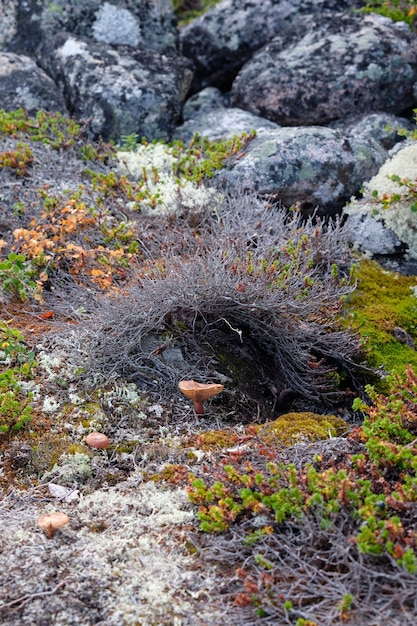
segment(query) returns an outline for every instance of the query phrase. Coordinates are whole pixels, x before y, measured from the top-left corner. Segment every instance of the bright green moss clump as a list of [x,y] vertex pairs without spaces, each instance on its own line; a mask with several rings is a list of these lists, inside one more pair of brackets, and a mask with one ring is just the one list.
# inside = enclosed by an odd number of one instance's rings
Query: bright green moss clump
[[417,369],[417,352],[412,346],[412,342],[417,340],[417,277],[404,276],[393,272],[388,272],[374,261],[364,260],[359,265],[356,276],[358,283],[357,290],[349,297],[349,314],[348,318],[354,329],[359,332],[364,341],[369,365],[374,368],[381,368],[385,371],[403,373],[409,363]]
[[180,24],[185,24],[202,14],[220,2],[220,0],[173,0],[174,11],[178,19]]
[[349,431],[347,423],[341,418],[334,415],[322,415],[309,412],[292,412],[281,416],[275,420],[267,423],[260,426],[258,432],[259,435],[265,443],[271,446],[279,444],[289,445],[305,441],[314,441],[326,439],[330,437],[338,436]]
[[409,24],[410,27],[415,29],[417,25],[416,16],[417,18],[417,9],[415,0],[369,0],[366,5],[366,6],[361,9],[361,12],[368,13],[377,13],[386,17],[388,17],[394,21],[403,21]]

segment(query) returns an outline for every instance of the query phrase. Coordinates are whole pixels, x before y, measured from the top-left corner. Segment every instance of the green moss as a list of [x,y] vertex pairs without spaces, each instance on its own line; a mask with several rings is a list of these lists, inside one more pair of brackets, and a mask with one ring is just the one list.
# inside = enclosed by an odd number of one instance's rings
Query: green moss
[[266,444],[274,446],[279,445],[291,445],[301,441],[314,441],[326,439],[341,435],[349,430],[348,424],[341,418],[334,415],[323,415],[310,412],[293,412],[282,415],[273,421],[257,427],[258,434]]
[[63,455],[71,456],[78,455],[82,455],[92,457],[93,453],[85,446],[71,442],[63,433],[55,433],[47,437],[43,436],[39,442],[32,446],[32,467],[36,474],[42,475],[46,472],[50,471],[56,466]]
[[77,454],[82,454],[90,456],[92,456],[90,449],[85,446],[81,444],[75,443],[72,444],[68,446],[68,454],[72,455]]
[[180,24],[186,24],[196,17],[202,14],[220,2],[220,0],[173,0],[174,11]]
[[222,449],[233,447],[238,442],[238,436],[236,433],[229,430],[210,430],[198,434],[186,443],[189,445],[193,445],[197,449],[209,451],[209,450]]
[[417,12],[415,0],[368,0],[365,7],[359,10],[365,13],[377,13],[386,17],[388,17],[394,21],[403,21],[409,24],[411,28],[416,29],[417,25],[416,18]]
[[374,261],[363,260],[358,267],[356,277],[358,282],[356,291],[349,297],[347,319],[355,331],[358,331],[364,342],[369,365],[374,368],[382,368],[388,372],[403,373],[409,363],[417,369],[417,352],[410,346],[395,338],[395,329],[399,327],[407,333],[411,339],[417,341],[417,299],[413,291],[417,286],[417,278],[401,275],[384,269]]

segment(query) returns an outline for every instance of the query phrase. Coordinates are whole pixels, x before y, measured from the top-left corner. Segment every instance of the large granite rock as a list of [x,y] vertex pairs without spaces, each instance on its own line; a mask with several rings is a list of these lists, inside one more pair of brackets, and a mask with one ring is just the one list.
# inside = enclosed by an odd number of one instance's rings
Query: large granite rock
[[417,37],[404,22],[393,23],[390,19],[375,14],[359,15],[343,13],[307,17],[303,22],[302,35],[293,32],[288,36],[278,36],[252,57],[239,73],[232,86],[231,101],[234,106],[243,108],[279,124],[297,126],[324,124],[347,115],[378,111],[401,113],[416,104],[412,85],[417,79]]
[[68,113],[63,95],[61,94],[53,80],[29,57],[12,53],[0,53],[0,107],[8,111],[20,108],[25,108],[29,114],[34,114],[41,109],[54,112]]
[[373,139],[380,143],[387,151],[405,139],[403,131],[412,131],[415,126],[408,118],[400,117],[387,113],[370,113],[351,119],[343,119],[331,124],[330,127],[340,130],[346,134],[356,137],[360,135],[364,135]]
[[238,108],[226,107],[221,93],[217,88],[209,87],[197,93],[188,100],[183,109],[183,115],[184,123],[176,129],[173,135],[173,139],[180,139],[186,142],[190,141],[195,134],[214,140],[227,139],[243,133],[260,132],[273,129],[279,127],[275,123]]
[[[252,57],[253,52],[261,48],[275,36],[281,35],[293,26],[301,15],[322,14],[325,10],[332,11],[348,10],[365,4],[360,0],[245,0],[224,0],[180,30],[181,52],[194,61],[196,70],[193,85],[193,91],[197,91],[206,86],[216,86],[227,89],[241,66]],[[298,38],[303,31],[296,27]]]
[[176,21],[171,0],[125,0],[121,2],[114,0],[33,0],[22,2],[15,0],[3,0],[0,6],[0,17],[8,23],[0,25],[0,46],[16,52],[34,53],[40,44],[61,31],[66,31],[80,37],[86,37],[109,44],[122,44],[135,48],[139,45],[157,51],[172,54],[176,52],[178,47],[178,32],[176,28]]
[[[217,72],[232,79],[237,66],[248,60],[234,82],[231,98],[212,87],[198,92],[183,105],[192,79],[191,62],[177,53],[175,25],[170,0],[107,0],[54,0],[6,0],[1,3],[0,46],[21,51],[21,55],[5,53],[0,57],[0,91],[5,108],[26,107],[32,114],[39,108],[67,111],[78,118],[89,119],[94,135],[119,142],[124,134],[153,139],[190,138],[196,132],[216,140],[256,129],[258,136],[246,148],[245,154],[217,175],[218,185],[252,188],[281,199],[285,206],[297,203],[308,213],[318,208],[323,215],[338,212],[387,159],[387,150],[399,137],[385,128],[386,119],[396,121],[395,113],[417,104],[415,84],[417,80],[417,38],[406,25],[373,15],[352,14],[350,9],[361,2],[328,0],[289,1],[225,0],[181,32],[183,50],[190,44],[200,83],[209,82]],[[281,128],[277,122],[295,124],[298,128]],[[318,127],[315,122],[332,123],[333,128]],[[33,62],[22,52],[33,54]]]
[[178,56],[170,57],[151,51],[140,50],[136,52],[127,46],[117,47],[78,38],[62,33],[49,41],[42,49],[41,63],[66,95],[69,110],[78,118],[91,118],[91,129],[95,136],[101,136],[106,140],[112,139],[117,140],[124,135],[136,134],[147,139],[169,139],[180,116],[182,103],[185,99],[192,77],[192,71],[187,60]]
[[276,130],[264,131],[246,146],[244,156],[230,164],[219,173],[217,179],[218,184],[228,187],[239,186],[254,188],[262,195],[270,195],[279,200],[288,207],[297,203],[305,213],[311,213],[317,208],[319,213],[332,215],[339,212],[351,195],[359,190],[364,179],[374,174],[387,158],[388,154],[379,143],[365,136],[353,137],[328,128],[318,127],[306,127],[304,128],[280,128]]

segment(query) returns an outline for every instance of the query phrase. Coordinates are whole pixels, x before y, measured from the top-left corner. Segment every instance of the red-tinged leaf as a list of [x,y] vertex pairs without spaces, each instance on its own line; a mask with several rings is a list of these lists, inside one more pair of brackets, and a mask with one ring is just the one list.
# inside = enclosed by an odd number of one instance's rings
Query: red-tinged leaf
[[39,317],[41,319],[49,319],[54,317],[55,313],[54,311],[47,311],[47,312],[40,314]]

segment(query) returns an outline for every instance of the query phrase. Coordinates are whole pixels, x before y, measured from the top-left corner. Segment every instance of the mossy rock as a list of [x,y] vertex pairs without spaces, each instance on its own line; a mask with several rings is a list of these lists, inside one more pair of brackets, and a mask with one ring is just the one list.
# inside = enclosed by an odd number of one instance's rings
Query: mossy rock
[[279,417],[273,421],[261,425],[257,427],[258,434],[266,444],[272,446],[287,445],[291,445],[302,442],[323,440],[333,437],[340,436],[349,431],[350,427],[343,419],[334,415],[328,415],[316,414],[312,412],[290,412]]
[[[374,261],[362,260],[355,274],[357,281],[357,290],[349,297],[346,319],[353,329],[359,333],[364,342],[368,364],[373,368],[382,368],[385,372],[403,374],[409,363],[416,371],[417,367],[417,352],[413,346],[413,342],[417,343],[417,276],[406,276],[393,272],[387,271]],[[403,340],[405,336],[409,341]]]

